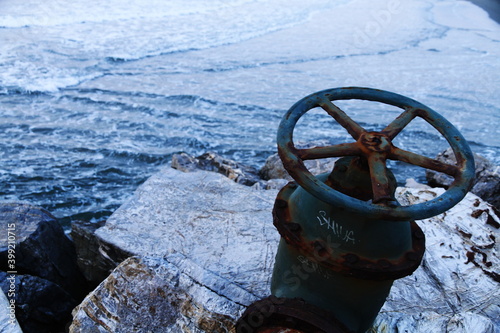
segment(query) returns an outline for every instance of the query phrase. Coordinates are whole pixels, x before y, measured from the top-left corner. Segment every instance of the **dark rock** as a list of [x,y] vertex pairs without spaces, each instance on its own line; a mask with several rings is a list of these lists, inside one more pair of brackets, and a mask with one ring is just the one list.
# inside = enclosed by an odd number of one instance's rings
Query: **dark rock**
[[71,319],[71,310],[77,305],[77,301],[68,293],[58,285],[49,281],[35,276],[10,274],[0,271],[0,286],[5,294],[9,294],[9,290],[12,290],[11,286],[11,282],[15,282],[15,314],[18,322],[24,332],[38,332],[36,333],[63,332]]
[[[106,221],[97,222],[97,223],[82,221],[76,221],[72,223],[71,236],[74,242],[77,255],[77,264],[88,282],[90,289],[93,289],[108,276],[111,271],[120,263],[113,260],[102,255],[102,251],[98,251],[105,244],[101,244],[94,234],[96,230],[104,225]],[[123,260],[129,256],[127,253],[119,255],[120,254],[115,255]]]
[[40,208],[28,204],[16,203],[6,203],[0,205],[0,225],[2,230],[7,230],[9,225],[13,236],[15,233],[15,268],[7,266],[8,247],[9,243],[7,237],[7,233],[1,233],[0,238],[0,269],[4,271],[16,270],[18,274],[37,276],[52,282],[60,286],[76,299],[82,298],[87,293],[86,282],[76,263],[76,253],[72,242],[65,234],[57,220],[48,212]]
[[[479,155],[474,154],[475,164],[475,180],[471,192],[475,194],[492,205],[497,209],[500,209],[500,166],[493,165],[490,161]],[[452,177],[445,174],[430,170],[429,169],[426,173],[427,180],[430,186],[447,188],[452,183],[453,179]],[[456,162],[455,156],[451,148],[449,148],[437,155],[436,159],[447,164],[455,164]]]
[[478,176],[476,176],[476,180],[471,192],[479,196],[484,200],[488,202],[498,210],[500,210],[500,167],[498,166],[485,170]]
[[222,174],[240,184],[250,186],[260,181],[260,178],[256,169],[252,167],[241,164],[232,160],[226,159],[215,153],[211,152],[208,152],[195,158],[185,153],[175,154],[172,158],[172,162],[171,164],[172,168],[185,172],[192,172],[196,170],[202,170],[216,172]]

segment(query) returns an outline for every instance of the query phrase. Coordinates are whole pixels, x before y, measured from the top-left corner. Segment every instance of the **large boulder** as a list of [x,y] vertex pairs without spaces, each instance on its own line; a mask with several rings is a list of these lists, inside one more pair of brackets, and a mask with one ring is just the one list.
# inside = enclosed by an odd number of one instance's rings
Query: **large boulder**
[[[244,306],[268,294],[267,283],[260,282],[269,280],[279,236],[272,225],[270,211],[277,191],[263,191],[238,184],[226,177],[216,173],[201,171],[185,173],[167,167],[149,179],[137,190],[132,200],[121,206],[95,234],[100,243],[113,244],[115,249],[99,249],[103,256],[112,258],[117,251],[127,252],[142,258],[162,258],[160,263],[169,267],[158,268],[159,263],[153,264],[154,268],[148,267],[152,260],[135,259],[120,266],[74,311],[74,321],[70,332],[106,331],[106,325],[117,332],[141,332],[149,323],[140,324],[145,316],[164,317],[155,329],[162,330],[165,322],[170,323],[170,332],[183,332],[182,327],[193,327],[193,332],[201,332],[202,327],[206,327],[206,332],[214,332],[212,322],[221,322],[222,327],[231,327]],[[125,301],[118,299],[122,294],[134,299],[146,299],[152,296],[150,289],[126,285],[117,276],[130,280],[128,265],[140,268],[141,274],[137,274],[138,281],[153,281],[150,288],[166,290],[165,294],[158,299],[175,304],[153,314],[137,316],[140,312],[136,306],[115,307]],[[169,280],[160,271],[174,272],[179,271],[181,283]],[[141,327],[134,330],[123,318],[133,320]],[[188,303],[174,301],[177,299],[186,299]],[[117,311],[128,315],[116,316]],[[193,312],[201,311],[197,318]]]
[[230,297],[239,294],[249,301],[255,297],[237,285],[201,267],[191,260],[180,254],[172,254],[164,258],[152,257],[131,257],[118,266],[111,274],[94,292],[90,294],[74,312],[74,320],[69,332],[111,332],[118,333],[141,332],[228,332],[228,327],[233,326],[234,316],[243,306],[224,297],[224,293]]
[[[500,276],[497,271],[500,264],[498,256],[500,245],[497,239],[500,218],[493,207],[470,192],[457,206],[442,214],[418,222],[426,237],[426,251],[421,265],[411,276],[395,281],[390,294],[375,323],[374,332],[385,332],[383,328],[389,328],[389,332],[498,332],[500,325]],[[397,193],[398,201],[405,205],[428,201],[443,193],[444,189],[421,186],[417,188],[398,188]]]
[[[149,331],[188,332],[234,332],[234,324],[246,307],[256,300],[270,295],[269,287],[279,235],[272,225],[271,210],[277,190],[266,191],[240,185],[219,174],[201,171],[188,173],[166,168],[146,181],[129,201],[116,211],[96,234],[101,241],[134,255],[114,270],[73,312],[74,320],[70,332],[138,332]],[[427,250],[421,267],[412,275],[397,281],[373,328],[372,332],[445,332],[449,331],[482,333],[491,332],[500,325],[499,292],[498,274],[494,271],[499,263],[497,255],[499,249],[496,241],[499,219],[492,207],[473,194],[468,194],[464,201],[446,213],[419,222],[427,237]],[[443,189],[419,188],[398,188],[398,198],[403,204],[421,202],[440,194]],[[113,252],[102,250],[104,256],[113,257]]]
[[8,238],[6,231],[0,235],[0,269],[4,271],[16,270],[18,274],[26,274],[40,277],[59,285],[76,299],[84,296],[87,290],[85,280],[76,263],[76,253],[73,244],[65,234],[57,219],[44,209],[26,203],[2,203],[0,207],[0,225],[3,230],[12,230],[10,234],[15,235],[15,270],[7,265],[8,251],[12,243]]
[[[109,218],[104,226],[95,232],[98,239],[123,251],[137,256],[162,257],[172,253],[183,254],[207,270],[216,272],[228,281],[232,281],[258,295],[264,295],[268,290],[260,283],[256,285],[256,279],[266,279],[271,268],[279,236],[272,224],[271,209],[278,191],[274,190],[263,191],[239,184],[217,173],[201,171],[185,173],[169,168],[164,168],[141,185],[131,200],[124,204]],[[113,258],[115,250],[102,248],[101,253],[105,256]],[[263,272],[261,262],[265,262],[266,268]]]
[[240,184],[251,186],[261,181],[261,180],[256,169],[250,166],[239,163],[233,160],[227,159],[213,152],[207,152],[197,157],[193,157],[186,153],[181,153],[173,155],[171,164],[172,168],[185,172],[192,172],[198,170],[210,171],[219,173]]
[[11,299],[15,299],[15,315],[24,332],[50,333],[63,331],[71,320],[71,310],[79,303],[71,295],[58,285],[50,281],[36,276],[26,275],[17,275],[5,273],[0,271],[0,287],[7,296],[12,290],[15,290]]

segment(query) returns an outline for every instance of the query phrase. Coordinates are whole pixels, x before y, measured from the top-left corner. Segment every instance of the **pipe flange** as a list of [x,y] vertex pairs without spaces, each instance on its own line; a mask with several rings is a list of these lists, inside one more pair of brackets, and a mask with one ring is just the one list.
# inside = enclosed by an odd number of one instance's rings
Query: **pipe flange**
[[301,299],[279,298],[273,295],[253,303],[247,308],[236,324],[236,332],[239,333],[330,333],[354,333],[337,320],[330,312],[308,303]]

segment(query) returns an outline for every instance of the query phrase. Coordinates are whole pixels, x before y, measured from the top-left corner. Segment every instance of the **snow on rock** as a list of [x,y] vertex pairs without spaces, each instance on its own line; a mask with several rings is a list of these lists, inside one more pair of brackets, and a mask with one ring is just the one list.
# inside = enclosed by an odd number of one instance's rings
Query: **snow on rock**
[[[395,282],[386,303],[382,309],[376,322],[377,332],[383,332],[383,327],[390,327],[389,331],[408,332],[500,332],[500,282],[498,253],[500,248],[497,241],[500,219],[492,207],[470,192],[458,205],[443,214],[417,222],[426,235],[426,251],[421,266],[411,275]],[[405,205],[427,201],[443,193],[443,189],[420,186],[420,188],[408,187],[398,189],[398,200]]]
[[271,209],[278,190],[264,191],[241,185],[218,173],[205,171],[185,173],[169,168],[165,168],[147,180],[136,192],[133,198],[117,210],[108,220],[104,226],[96,231],[96,235],[106,243],[113,244],[134,255],[163,257],[172,253],[179,253],[193,260],[206,270],[216,272],[223,278],[235,282],[259,297],[267,295],[268,291],[266,287],[272,269],[279,236],[272,223]]
[[[269,295],[269,287],[279,235],[272,225],[271,210],[277,190],[260,190],[238,184],[219,174],[201,171],[186,173],[167,168],[147,180],[127,203],[118,209],[103,227],[95,233],[103,241],[134,255],[116,268],[73,312],[74,319],[70,332],[137,332],[162,330],[172,332],[234,332],[234,323],[248,305],[256,300]],[[446,213],[418,222],[426,235],[426,253],[421,267],[411,275],[395,282],[391,292],[371,332],[499,332],[500,320],[500,300],[498,270],[498,229],[500,219],[489,205],[473,194],[469,194],[462,202]],[[430,199],[440,194],[443,190],[420,186],[397,189],[399,200],[404,205]]]

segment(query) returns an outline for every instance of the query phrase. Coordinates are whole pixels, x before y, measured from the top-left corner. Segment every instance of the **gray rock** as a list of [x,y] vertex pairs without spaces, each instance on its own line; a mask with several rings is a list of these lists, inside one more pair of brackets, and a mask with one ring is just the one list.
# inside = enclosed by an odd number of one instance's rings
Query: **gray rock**
[[183,153],[175,154],[172,156],[171,167],[180,171],[185,172],[193,172],[197,170],[201,170],[200,168],[199,161],[198,159],[186,153],[182,152]]
[[[193,327],[191,332],[218,332],[210,329],[204,330],[200,327],[213,327],[212,322],[220,322],[222,332],[233,324],[246,305],[268,295],[268,282],[270,278],[279,237],[272,224],[271,210],[277,190],[262,191],[238,184],[224,176],[216,173],[203,171],[184,173],[167,167],[149,179],[137,190],[132,200],[120,207],[96,233],[100,242],[111,244],[120,249],[141,257],[163,258],[172,273],[174,265],[184,278],[195,282],[186,282],[188,287],[175,290],[169,287],[169,296],[163,299],[173,303],[175,299],[189,296],[189,305],[178,306],[183,302],[177,303],[177,310],[157,314],[172,324],[170,332],[184,332],[180,327]],[[113,330],[128,330],[130,326],[122,326],[122,317],[115,318],[99,312],[102,318],[87,314],[98,305],[85,301],[75,311],[72,332],[89,332],[102,330],[101,319],[105,323],[113,323]],[[122,270],[121,266],[86,299],[99,299],[107,289],[114,290],[113,280],[116,272]],[[129,288],[125,293],[129,298],[137,292],[140,299],[144,288]],[[139,323],[142,319],[134,309],[127,309],[130,318]],[[179,317],[178,312],[186,311],[192,312],[201,311],[197,320],[193,319],[194,314]],[[111,258],[115,255],[106,249],[100,249],[103,255]],[[115,303],[104,299],[98,306]],[[159,281],[169,280],[163,276]],[[142,327],[134,332],[143,332]],[[149,279],[145,276],[138,279]]]
[[[476,170],[474,183],[471,192],[477,195],[494,206],[498,210],[500,210],[500,166],[496,166],[480,155],[474,154],[475,164]],[[447,188],[453,180],[453,178],[445,174],[430,170],[426,170],[426,177],[428,182],[431,186]],[[448,164],[456,164],[456,159],[451,148],[449,148],[437,155],[436,159]]]
[[126,260],[114,270],[108,278],[74,310],[74,319],[69,332],[112,332],[116,333],[143,332],[228,332],[234,320],[234,314],[238,313],[243,306],[232,302],[213,291],[209,287],[219,290],[224,286],[226,294],[245,293],[240,287],[204,269],[189,259],[179,254],[173,254],[164,258],[132,257]]
[[263,167],[259,170],[259,174],[263,180],[280,179],[293,180],[284,167],[282,162],[277,153],[275,153],[267,158],[265,163]]
[[[95,232],[100,240],[137,256],[120,265],[74,312],[73,332],[106,332],[105,325],[117,332],[167,331],[172,332],[233,332],[234,323],[247,305],[269,295],[269,287],[279,235],[272,225],[271,210],[277,190],[262,191],[239,185],[218,174],[198,171],[189,174],[170,169],[165,169],[146,181],[129,201],[117,210],[104,226]],[[439,332],[498,332],[500,313],[498,305],[500,300],[498,276],[495,270],[499,265],[497,235],[500,222],[492,207],[473,194],[468,194],[465,200],[447,213],[419,222],[427,237],[427,249],[422,266],[412,275],[396,281],[389,297],[378,317],[372,332],[390,332],[405,331],[418,333]],[[425,201],[440,194],[441,189],[419,188],[398,188],[398,200],[404,204]],[[112,257],[113,253],[102,250],[106,256]],[[163,304],[157,294],[163,295]]]
[[[262,284],[254,285],[257,277],[264,279],[269,277],[261,266],[261,262],[265,263],[267,272],[271,269],[274,256],[273,249],[277,247],[279,236],[272,223],[271,211],[277,190],[262,191],[235,183],[231,180],[217,173],[202,171],[185,173],[166,167],[150,178],[137,190],[132,199],[120,207],[95,234],[100,241],[114,246],[133,255],[163,257],[171,253],[184,254],[209,271],[220,272],[221,276],[251,290],[253,294],[264,295],[267,291]],[[115,254],[102,247],[101,254],[113,258]]]
[[[14,226],[13,234],[15,234],[15,270],[20,274],[26,274],[40,277],[61,286],[76,299],[83,297],[87,291],[86,282],[76,263],[76,254],[73,244],[65,234],[57,220],[48,212],[38,207],[22,203],[2,203],[0,207],[0,225],[2,230],[7,230],[9,225]],[[13,269],[7,266],[8,246],[7,232],[0,234],[0,269],[4,271],[12,271]]]
[[196,170],[201,170],[217,172],[224,175],[230,179],[234,180],[237,183],[249,186],[259,182],[260,178],[257,170],[249,166],[247,166],[232,160],[226,159],[213,152],[208,152],[195,158],[185,153],[175,154],[172,158],[171,167],[184,172],[192,172]]
[[4,290],[0,290],[0,332],[5,333],[22,333],[22,331],[17,320],[15,316],[15,304],[10,303],[11,298],[7,298],[3,291]]
[[71,320],[71,311],[78,303],[73,297],[58,285],[49,281],[35,276],[25,275],[17,275],[0,272],[0,287],[7,296],[11,287],[11,282],[15,283],[15,315],[23,331],[28,332],[47,333],[64,331],[65,327]]
[[[432,332],[500,332],[500,276],[497,271],[500,264],[498,256],[500,245],[497,240],[500,217],[497,216],[493,207],[470,192],[459,204],[443,214],[418,222],[426,236],[426,250],[422,264],[412,275],[396,281],[387,300],[378,317],[373,332],[385,332],[384,328],[391,332],[413,332],[417,333]],[[424,202],[442,194],[445,190],[440,188],[421,187],[419,188],[398,188],[397,193],[398,200],[404,205]]]
[[[280,179],[293,180],[288,173],[284,167],[282,162],[277,153],[267,158],[264,166],[259,170],[259,174],[263,180]],[[333,170],[334,164],[337,159],[330,158],[332,159],[309,160],[305,161],[305,165],[312,174],[316,175],[327,172],[331,172]]]
[[259,185],[261,189],[269,190],[270,189],[280,189],[286,185],[288,184],[289,180],[285,179],[268,179],[262,186],[260,183],[255,185]]

